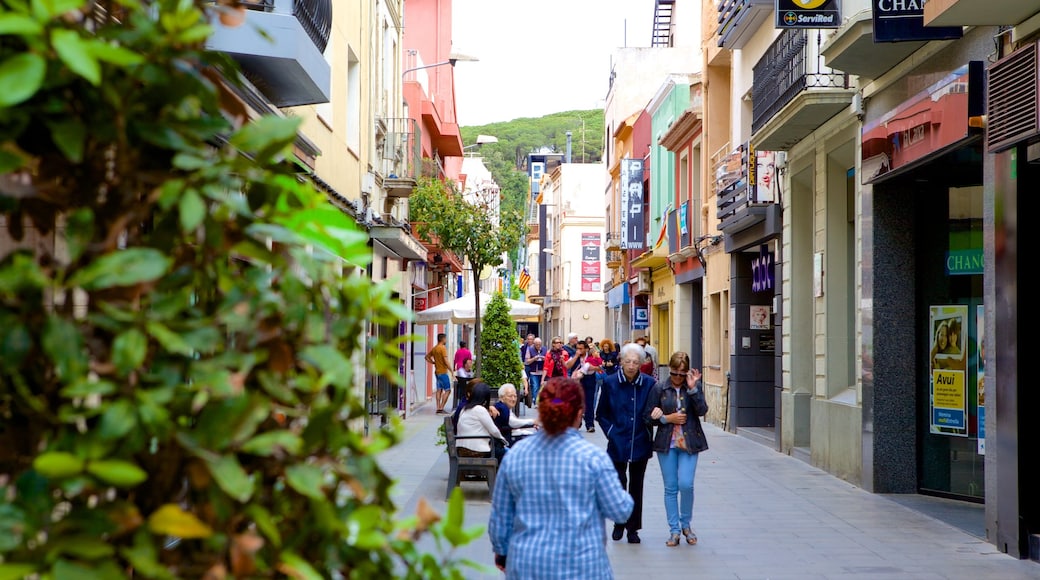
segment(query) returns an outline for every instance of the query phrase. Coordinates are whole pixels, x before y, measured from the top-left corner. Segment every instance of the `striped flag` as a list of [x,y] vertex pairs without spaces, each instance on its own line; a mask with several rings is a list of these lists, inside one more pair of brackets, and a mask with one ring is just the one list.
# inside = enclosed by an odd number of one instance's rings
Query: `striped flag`
[[524,268],[521,273],[518,279],[518,287],[520,291],[526,293],[530,283],[531,278],[526,268]]

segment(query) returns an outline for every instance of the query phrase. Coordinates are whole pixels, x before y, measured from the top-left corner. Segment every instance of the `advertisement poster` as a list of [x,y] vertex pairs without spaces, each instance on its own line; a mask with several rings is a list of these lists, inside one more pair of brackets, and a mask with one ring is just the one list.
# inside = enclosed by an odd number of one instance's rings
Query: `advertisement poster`
[[967,305],[942,305],[930,307],[929,316],[930,342],[930,433],[959,436],[968,436],[967,381],[966,362],[968,309]]
[[977,305],[976,310],[976,330],[977,378],[977,452],[981,455],[985,455],[985,356],[984,333],[985,325],[983,305]]
[[582,254],[581,271],[581,290],[585,292],[602,292],[601,273],[601,233],[581,233]]
[[748,200],[754,203],[772,203],[776,201],[778,197],[776,194],[777,188],[776,179],[776,153],[772,151],[755,151],[756,162],[755,164],[754,189]]
[[750,305],[750,330],[766,330],[770,329],[770,324],[769,313],[770,307],[767,305]]
[[621,188],[620,224],[622,236],[621,249],[643,249],[645,245],[645,231],[643,225],[643,160],[627,158],[621,160],[621,172],[620,176]]

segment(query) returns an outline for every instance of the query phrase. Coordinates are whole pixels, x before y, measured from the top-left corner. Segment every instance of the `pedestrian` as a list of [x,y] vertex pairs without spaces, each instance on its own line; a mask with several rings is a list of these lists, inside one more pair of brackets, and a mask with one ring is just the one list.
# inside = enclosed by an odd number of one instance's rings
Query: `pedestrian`
[[473,358],[472,352],[467,347],[467,342],[464,340],[459,340],[459,348],[456,350],[454,358],[454,370],[457,371],[462,368],[467,360],[472,360]]
[[559,337],[554,337],[551,343],[551,347],[544,361],[544,365],[543,382],[554,377],[567,376],[567,370],[566,363],[571,357],[563,347],[563,340]]
[[570,357],[574,357],[576,353],[578,340],[578,333],[572,332],[567,335],[567,343],[563,345],[563,349],[567,352]]
[[644,355],[641,346],[634,344],[627,344],[622,347],[619,357],[621,371],[607,376],[597,405],[596,418],[608,440],[607,451],[614,465],[618,479],[634,500],[634,508],[627,522],[615,524],[612,535],[612,540],[619,541],[627,530],[628,542],[637,544],[641,542],[638,532],[642,527],[642,507],[644,478],[647,464],[652,454],[651,431],[643,416],[646,403],[655,383],[652,377],[638,371]]
[[575,356],[564,363],[569,369],[569,376],[579,381],[584,391],[587,403],[584,418],[586,432],[595,433],[595,407],[597,396],[597,378],[596,374],[600,369],[601,360],[595,365],[590,361],[588,346],[585,341],[578,341]]
[[618,370],[617,364],[618,354],[619,354],[614,342],[608,338],[603,338],[600,343],[600,355],[603,362],[604,373],[609,374]]
[[643,347],[648,359],[648,363],[647,368],[649,368],[651,372],[646,372],[656,381],[660,380],[658,370],[658,353],[655,347],[650,344],[648,337],[644,335],[637,338],[636,343]]
[[445,408],[451,393],[451,383],[450,376],[451,368],[449,364],[446,343],[446,333],[437,333],[437,344],[426,354],[425,358],[426,362],[433,365],[436,384],[435,396],[436,408],[436,414],[447,414]]
[[[456,444],[456,451],[460,456],[477,457],[493,456],[500,461],[508,448],[508,442],[502,434],[493,419],[489,410],[491,395],[490,385],[482,381],[474,384],[471,390],[469,399],[458,415],[456,430],[457,435]],[[492,442],[488,438],[494,439],[494,446]]]
[[664,489],[664,502],[670,533],[665,545],[672,547],[679,545],[681,533],[688,545],[695,545],[698,539],[691,526],[694,498],[694,482],[699,454],[709,448],[700,420],[709,410],[703,391],[700,369],[690,369],[690,357],[684,352],[675,352],[668,362],[669,378],[667,382],[657,383],[651,392],[644,410],[644,420],[652,427],[656,426],[656,433],[653,439],[653,446],[661,469]]
[[527,351],[527,355],[525,359],[525,371],[528,377],[530,392],[530,401],[538,402],[538,393],[543,377],[545,360],[548,352],[540,337],[534,337],[532,345]]
[[543,384],[537,406],[542,427],[510,451],[503,460],[497,475],[488,530],[497,567],[505,573],[507,579],[612,579],[613,575],[605,544],[605,520],[626,521],[635,504],[619,483],[606,453],[594,444],[585,440],[576,430],[581,424],[585,404],[583,391],[576,380],[555,377]]

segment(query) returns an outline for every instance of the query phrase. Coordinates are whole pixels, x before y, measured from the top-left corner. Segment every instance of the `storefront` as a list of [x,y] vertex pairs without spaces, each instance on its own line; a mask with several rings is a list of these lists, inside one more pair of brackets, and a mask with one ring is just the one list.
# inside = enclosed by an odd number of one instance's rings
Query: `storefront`
[[869,475],[875,491],[920,493],[978,502],[985,501],[985,412],[984,363],[983,220],[984,196],[982,130],[973,126],[983,113],[984,69],[981,61],[971,61],[944,71],[921,67],[893,92],[909,87],[926,87],[864,124],[862,149],[864,189],[865,228],[873,226],[863,245],[874,248],[871,256],[864,252],[864,292],[872,292],[873,313],[864,312],[864,322],[872,315],[873,355],[864,357],[864,408],[865,442],[865,478]]

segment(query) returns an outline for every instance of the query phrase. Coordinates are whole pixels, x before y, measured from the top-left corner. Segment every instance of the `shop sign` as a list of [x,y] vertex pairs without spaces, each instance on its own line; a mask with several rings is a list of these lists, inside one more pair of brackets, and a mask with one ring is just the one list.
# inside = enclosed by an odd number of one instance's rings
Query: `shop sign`
[[645,232],[643,226],[643,160],[627,158],[622,160],[621,165],[620,183],[622,188],[621,195],[622,202],[620,216],[622,234],[621,249],[643,249],[645,245]]
[[974,275],[983,274],[983,253],[982,249],[965,250],[951,251],[947,253],[945,263],[946,275]]
[[923,17],[925,0],[873,0],[872,12],[873,18],[873,37],[875,43],[891,42],[941,40],[958,39],[962,37],[962,26],[956,26],[943,27],[937,26],[925,26]]
[[810,28],[814,29],[839,28],[842,23],[838,0],[776,0],[776,20],[775,27],[779,29]]
[[632,307],[632,329],[645,329],[649,327],[649,307]]
[[775,279],[774,269],[775,263],[773,255],[768,246],[764,244],[760,246],[759,256],[751,261],[752,275],[752,292],[769,291],[774,289]]

